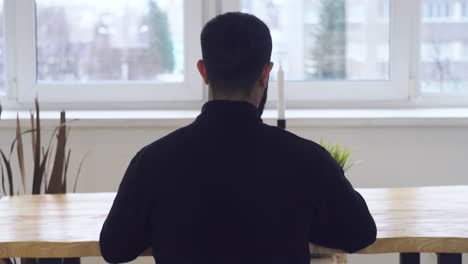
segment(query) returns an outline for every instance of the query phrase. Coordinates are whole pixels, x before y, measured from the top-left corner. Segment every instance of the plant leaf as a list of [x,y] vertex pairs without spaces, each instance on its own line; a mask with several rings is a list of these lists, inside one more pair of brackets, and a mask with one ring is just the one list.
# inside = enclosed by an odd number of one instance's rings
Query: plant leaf
[[3,161],[5,165],[6,170],[9,183],[9,190],[10,196],[14,196],[14,189],[13,176],[10,162],[7,158],[3,151],[0,148],[0,153],[2,157]]
[[355,163],[350,163],[350,157],[352,153],[347,147],[343,148],[338,144],[333,145],[329,144],[324,141],[323,137],[321,137],[320,140],[320,145],[325,148],[336,162],[343,170],[345,172],[346,172],[352,167],[357,164]]
[[35,152],[36,140],[35,129],[34,114],[33,112],[30,112],[31,132],[32,130],[31,137],[32,146],[32,150],[33,156]]
[[7,195],[7,193],[5,187],[5,178],[3,166],[3,162],[4,161],[0,160],[0,167],[1,175],[2,185],[2,189],[4,194]]
[[66,146],[66,131],[67,133],[66,126],[66,120],[65,113],[63,110],[60,114],[60,127],[57,134],[57,143],[55,156],[52,170],[48,187],[47,192],[53,194],[65,193],[62,180],[64,169],[66,156],[65,152]]
[[[10,157],[11,157],[14,150],[16,144],[18,140],[18,137],[15,137],[15,138],[11,144],[10,149]],[[22,131],[20,135],[22,136],[28,133],[31,133],[35,131],[31,129],[30,130]]]
[[37,98],[36,96],[35,103],[36,111],[36,115],[35,142],[33,143],[34,147],[34,166],[33,181],[33,185],[32,194],[40,194],[40,189],[42,181],[41,166],[41,137],[40,116],[40,112],[39,103]]
[[[48,158],[46,163],[44,171],[43,183],[44,187],[44,193],[47,193],[48,175],[48,170],[50,167],[50,160],[52,159]],[[44,158],[46,154],[46,151],[44,147],[42,147],[42,157]],[[52,145],[52,150],[53,148],[53,143]],[[50,149],[49,147],[48,150]]]
[[19,116],[17,113],[17,124],[16,129],[17,147],[17,151],[18,161],[20,172],[21,180],[22,178],[23,191],[26,192],[25,171],[24,151],[22,137],[21,125],[20,124]]
[[69,149],[68,152],[65,164],[63,178],[63,184],[62,188],[64,191],[64,193],[66,193],[67,187],[67,178],[68,168],[70,160],[71,154],[71,149]]
[[[46,166],[49,153],[49,150],[46,151],[48,152],[46,152],[40,165],[40,176],[42,181],[42,178],[44,174],[45,170],[45,166]],[[40,186],[39,187],[40,189]]]
[[[55,127],[53,131],[49,140],[48,146],[49,146],[53,143],[54,135],[56,138],[56,135],[58,131],[61,127],[66,126],[70,124],[75,121],[80,120],[78,119],[72,119],[74,120],[66,121],[65,123],[58,125],[60,126]],[[67,139],[68,137],[68,132],[67,134]]]
[[77,184],[82,167],[89,153],[89,150],[84,156],[81,161],[79,166],[78,169],[75,179],[73,190],[74,193],[76,193]]

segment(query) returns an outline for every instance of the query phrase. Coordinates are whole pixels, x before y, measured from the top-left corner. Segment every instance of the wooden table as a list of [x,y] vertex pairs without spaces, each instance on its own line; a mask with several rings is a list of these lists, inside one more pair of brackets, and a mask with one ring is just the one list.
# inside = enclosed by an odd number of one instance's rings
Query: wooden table
[[[359,189],[360,193],[365,197],[378,226],[378,238],[376,243],[368,248],[358,253],[362,254],[400,253],[400,263],[419,263],[419,252],[429,252],[438,254],[439,263],[461,264],[461,253],[468,253],[468,186],[405,188],[397,189]],[[0,258],[13,257],[58,258],[67,258],[89,256],[100,256],[98,241],[100,229],[116,194],[110,193],[97,193],[93,194],[80,194],[27,196],[0,199]],[[317,253],[336,254],[338,251],[313,246],[312,250]]]

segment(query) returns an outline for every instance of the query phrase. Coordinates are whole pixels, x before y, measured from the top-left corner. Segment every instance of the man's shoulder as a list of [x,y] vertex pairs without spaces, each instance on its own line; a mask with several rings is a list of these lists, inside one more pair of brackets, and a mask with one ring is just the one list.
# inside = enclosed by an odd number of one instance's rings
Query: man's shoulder
[[295,172],[298,177],[303,177],[309,181],[314,180],[314,186],[323,186],[320,184],[326,182],[333,178],[342,174],[340,166],[338,164],[324,147],[313,141],[299,136],[291,132],[276,127],[265,125],[263,127],[265,133],[270,135],[269,143],[275,146],[269,149],[275,150],[278,149],[283,153],[281,155],[287,162],[289,166],[295,167]]
[[[330,155],[321,145],[311,140],[299,136],[289,131],[262,123],[260,130],[260,135],[270,147],[274,147],[276,149],[301,156],[302,156],[307,160],[313,159],[316,161],[323,158],[328,159]],[[177,154],[180,150],[187,150],[193,137],[197,130],[194,123],[176,130],[144,147],[141,151],[139,152],[145,156],[155,157],[156,156],[171,157],[171,153]]]
[[150,156],[154,157],[156,155],[160,154],[164,154],[164,156],[168,156],[172,149],[173,150],[183,148],[186,143],[187,145],[187,140],[190,136],[192,128],[192,125],[189,125],[178,129],[160,138],[147,145],[139,151],[146,156]]
[[273,140],[282,146],[288,148],[295,149],[295,150],[308,153],[313,152],[319,154],[324,154],[328,153],[322,146],[317,143],[313,141],[299,136],[289,131],[273,126],[268,125],[263,123],[262,128],[263,132],[269,136]]

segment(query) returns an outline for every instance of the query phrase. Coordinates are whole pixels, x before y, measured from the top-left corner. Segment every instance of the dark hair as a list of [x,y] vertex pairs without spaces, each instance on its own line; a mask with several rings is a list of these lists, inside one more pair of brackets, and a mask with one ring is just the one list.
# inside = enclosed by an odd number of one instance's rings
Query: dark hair
[[269,29],[265,23],[253,15],[237,12],[231,12],[216,16],[204,26],[201,35],[202,56],[206,66],[208,78],[213,89],[213,93],[220,92],[227,94],[236,94],[241,93],[245,95],[250,95],[252,87],[259,78],[265,65],[270,62],[272,49],[272,40]]

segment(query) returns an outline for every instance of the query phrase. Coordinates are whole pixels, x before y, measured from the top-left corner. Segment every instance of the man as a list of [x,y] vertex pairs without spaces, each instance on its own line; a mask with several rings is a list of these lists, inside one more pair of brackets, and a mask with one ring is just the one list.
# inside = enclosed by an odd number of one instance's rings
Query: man
[[263,264],[302,264],[309,263],[308,242],[349,252],[355,252],[373,243],[376,238],[376,228],[365,202],[346,179],[342,170],[325,149],[314,143],[283,130],[263,124],[260,117],[265,105],[270,72],[273,66],[270,62],[272,42],[268,27],[259,19],[251,15],[239,13],[227,13],[214,18],[204,28],[201,34],[203,60],[198,62],[198,68],[211,93],[210,101],[204,105],[200,116],[191,124],[143,148],[132,160],[120,186],[116,199],[101,232],[100,243],[102,255],[109,262],[128,262],[139,256],[145,249],[152,247],[153,255],[158,264]]

